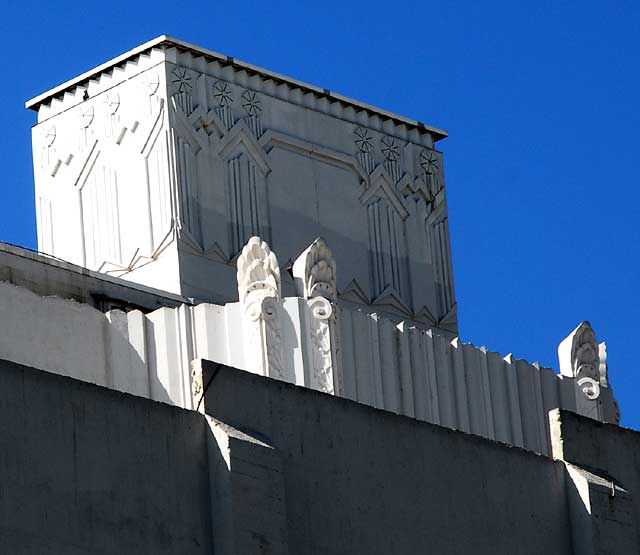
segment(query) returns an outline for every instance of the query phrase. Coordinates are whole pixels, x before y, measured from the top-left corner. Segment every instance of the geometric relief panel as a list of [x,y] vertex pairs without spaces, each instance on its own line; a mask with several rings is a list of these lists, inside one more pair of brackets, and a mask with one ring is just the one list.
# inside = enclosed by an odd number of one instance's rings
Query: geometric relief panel
[[177,182],[179,190],[178,198],[181,230],[187,231],[190,236],[200,247],[202,242],[201,237],[199,211],[199,191],[197,171],[197,160],[192,147],[188,142],[177,136],[177,154],[176,158]]
[[37,208],[38,222],[37,230],[38,234],[38,247],[39,251],[52,255],[54,254],[53,231],[53,219],[51,201],[48,199],[38,195],[38,204]]
[[86,264],[89,268],[98,269],[106,262],[117,264],[122,264],[119,212],[117,175],[113,169],[103,165],[98,165],[93,168],[83,185],[81,192],[82,213],[84,233]]
[[387,290],[391,289],[408,305],[408,299],[403,299],[406,292],[407,267],[407,260],[404,245],[404,225],[401,217],[396,210],[384,198],[378,198],[367,204],[367,215],[369,231],[373,293],[374,298],[378,296]]
[[264,214],[264,190],[265,186],[264,177],[259,169],[249,156],[243,153],[227,162],[227,189],[226,193],[229,217],[231,252],[231,257],[239,252],[252,236],[266,237],[267,227],[266,218]]
[[429,231],[430,224],[427,222],[427,236],[431,238],[431,246],[434,259],[436,275],[436,284],[438,292],[438,298],[440,309],[440,317],[444,317],[455,304],[452,266],[450,253],[451,251],[448,227],[447,222],[447,217],[434,224]]
[[167,151],[164,134],[159,134],[146,158],[146,169],[148,184],[148,195],[151,232],[151,252],[159,248],[171,230],[173,210],[171,204],[171,198],[168,180]]

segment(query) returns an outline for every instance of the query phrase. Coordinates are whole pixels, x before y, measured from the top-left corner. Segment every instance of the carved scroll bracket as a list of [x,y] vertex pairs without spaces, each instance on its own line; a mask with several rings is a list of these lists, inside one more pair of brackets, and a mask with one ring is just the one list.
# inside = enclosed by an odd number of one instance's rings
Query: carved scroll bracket
[[606,345],[602,343],[598,345],[594,331],[589,322],[583,321],[573,331],[570,335],[561,342],[558,348],[558,354],[560,365],[560,371],[562,375],[575,379],[580,390],[588,400],[595,401],[600,397],[601,387],[608,387],[608,381],[606,361]]
[[307,316],[305,320],[306,324],[303,328],[303,350],[305,354],[305,365],[310,387],[331,394],[339,394],[343,391],[340,359],[338,313],[335,303],[337,299],[336,276],[336,265],[335,260],[326,242],[322,238],[318,238],[298,257],[293,266],[293,273],[299,296],[306,299]]
[[267,244],[258,237],[251,237],[247,243],[237,261],[238,270],[237,274],[239,298],[243,308],[243,340],[245,356],[248,366],[259,371],[264,375],[280,379],[284,377],[282,336],[280,328],[281,301],[280,284],[280,271],[276,257]]
[[324,239],[319,237],[298,257],[293,266],[293,273],[299,296],[306,298],[324,297],[333,302],[337,300],[336,277],[336,265],[334,257]]

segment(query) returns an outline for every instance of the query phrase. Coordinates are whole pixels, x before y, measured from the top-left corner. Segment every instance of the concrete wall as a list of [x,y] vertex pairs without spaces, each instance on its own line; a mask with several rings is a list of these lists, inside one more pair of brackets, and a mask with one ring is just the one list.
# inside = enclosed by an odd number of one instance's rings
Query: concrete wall
[[2,361],[0,367],[0,552],[15,555],[52,555],[212,554],[209,502],[208,462],[205,441],[206,426],[201,416],[184,410]]
[[464,434],[273,380],[205,362],[205,410],[211,416],[245,432],[257,435],[279,452],[283,462],[289,553],[351,554],[468,553],[572,554],[570,521],[565,492],[564,466],[547,458]]
[[639,545],[636,526],[639,434],[556,411],[553,423],[556,460],[279,381],[207,362],[201,363],[205,388],[204,415],[0,360],[0,552],[15,555],[161,554],[272,555],[303,554],[387,555],[429,552],[444,554],[637,554]]
[[[41,297],[29,290],[0,281],[0,358],[190,409],[194,407],[191,361],[199,357],[352,399],[368,405],[492,439],[544,454],[550,454],[548,411],[558,407],[589,415],[615,406],[611,390],[603,385],[599,399],[586,399],[572,378],[562,377],[547,369],[440,336],[402,324],[396,327],[394,320],[345,307],[337,310],[336,333],[329,340],[339,346],[335,350],[315,341],[311,326],[312,312],[305,300],[294,296],[283,299],[274,321],[278,332],[254,344],[241,304],[165,307],[149,312],[112,310],[105,314],[89,305],[52,297]],[[263,368],[262,361],[272,358],[281,362],[277,370]],[[325,387],[331,379],[340,387]],[[320,379],[324,370],[330,379]]]
[[[599,547],[603,553],[640,552],[640,461],[640,432],[596,421],[567,411],[553,411],[550,416],[554,457],[564,461],[570,466],[579,466],[599,475],[600,479],[593,485],[594,480],[588,480],[581,493],[581,502],[594,517],[594,526],[585,530],[584,535],[588,535]],[[579,480],[574,480],[578,489],[580,485]],[[601,530],[606,523],[609,530]]]

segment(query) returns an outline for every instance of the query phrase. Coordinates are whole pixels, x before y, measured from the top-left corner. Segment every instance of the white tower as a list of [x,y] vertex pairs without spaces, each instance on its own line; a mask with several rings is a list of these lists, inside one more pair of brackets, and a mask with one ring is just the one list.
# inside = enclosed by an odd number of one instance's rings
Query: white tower
[[340,303],[358,303],[371,311],[456,333],[457,321],[441,153],[434,149],[434,142],[447,136],[446,132],[163,35],[26,103],[39,113],[33,136],[39,250],[92,269],[200,300],[224,302],[236,299],[236,259],[249,237],[259,234],[278,252],[282,266],[283,288],[294,289],[289,270],[292,261],[316,236],[323,236],[331,246],[340,268],[338,287]]

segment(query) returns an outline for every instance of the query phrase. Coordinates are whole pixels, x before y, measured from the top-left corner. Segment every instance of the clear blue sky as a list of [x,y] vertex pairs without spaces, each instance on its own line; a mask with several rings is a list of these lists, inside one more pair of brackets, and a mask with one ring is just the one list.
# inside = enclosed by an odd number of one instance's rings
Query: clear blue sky
[[29,132],[36,115],[24,108],[24,101],[159,34],[168,34],[448,130],[451,136],[438,145],[444,151],[461,337],[478,345],[557,368],[556,345],[583,319],[591,320],[599,339],[608,342],[610,377],[622,410],[624,425],[640,429],[640,377],[632,347],[639,337],[640,213],[639,100],[640,2],[616,0],[609,2],[582,1],[497,2],[485,1],[249,2],[43,2],[2,0],[2,32],[4,48],[0,147],[3,171],[0,200],[0,240],[35,248],[35,221]]

